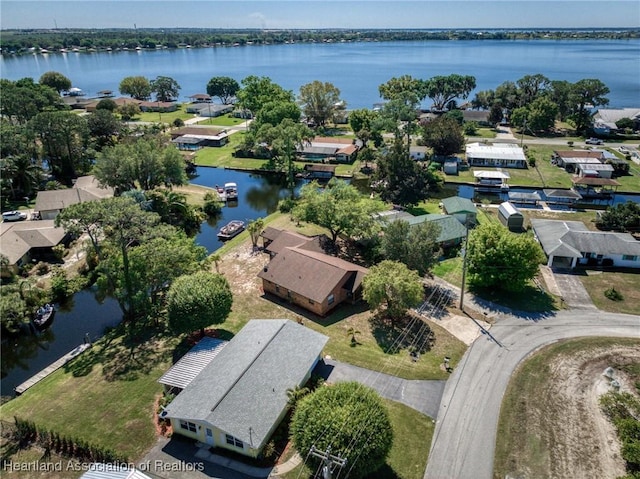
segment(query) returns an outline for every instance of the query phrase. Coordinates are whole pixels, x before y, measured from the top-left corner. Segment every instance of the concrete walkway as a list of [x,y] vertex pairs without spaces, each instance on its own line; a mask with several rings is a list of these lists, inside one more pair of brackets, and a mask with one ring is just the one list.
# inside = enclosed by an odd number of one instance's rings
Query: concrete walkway
[[318,364],[313,372],[322,376],[329,382],[356,381],[370,387],[378,392],[383,397],[406,405],[432,418],[436,417],[446,382],[442,380],[409,380],[355,366],[326,358],[323,362]]
[[596,308],[583,284],[575,273],[568,271],[563,271],[553,270],[554,277],[564,303],[569,307],[573,309],[579,309],[596,310]]

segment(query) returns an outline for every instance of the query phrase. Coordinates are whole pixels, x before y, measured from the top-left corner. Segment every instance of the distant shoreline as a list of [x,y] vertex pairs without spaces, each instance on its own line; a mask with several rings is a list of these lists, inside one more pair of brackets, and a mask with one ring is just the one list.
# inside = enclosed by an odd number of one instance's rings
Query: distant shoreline
[[0,47],[2,55],[15,55],[39,53],[73,53],[115,51],[152,51],[163,49],[233,47],[295,44],[300,43],[358,43],[424,41],[479,41],[496,40],[507,41],[522,40],[561,41],[584,40],[631,40],[640,38],[640,28],[546,29],[408,29],[317,29],[311,30],[293,29],[287,30],[225,29],[198,29],[178,28],[174,29],[142,28],[138,29],[55,29],[1,30]]

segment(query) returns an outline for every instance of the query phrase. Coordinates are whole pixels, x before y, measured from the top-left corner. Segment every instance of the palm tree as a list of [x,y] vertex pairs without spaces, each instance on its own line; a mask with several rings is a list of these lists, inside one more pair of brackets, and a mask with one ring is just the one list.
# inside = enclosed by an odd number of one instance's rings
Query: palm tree
[[19,191],[25,196],[30,196],[33,191],[37,190],[42,178],[43,171],[41,167],[35,163],[28,157],[24,155],[18,155],[7,159],[11,164],[10,170],[12,187],[15,192]]
[[247,226],[247,230],[249,231],[252,243],[254,250],[257,246],[257,242],[260,235],[264,227],[264,221],[262,218],[258,218],[249,222]]
[[361,332],[353,327],[349,327],[347,331],[347,335],[349,336],[350,334],[351,338],[351,342],[353,346],[354,345],[358,342],[357,341],[355,337],[356,334],[361,334]]
[[212,253],[209,257],[214,263],[216,271],[216,273],[220,274],[219,268],[219,264],[222,260],[222,258],[220,254],[218,253]]

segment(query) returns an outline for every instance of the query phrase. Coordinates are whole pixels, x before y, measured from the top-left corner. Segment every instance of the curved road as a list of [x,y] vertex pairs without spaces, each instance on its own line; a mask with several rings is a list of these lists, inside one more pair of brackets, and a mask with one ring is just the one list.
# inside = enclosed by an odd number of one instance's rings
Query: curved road
[[498,420],[502,400],[513,371],[522,360],[542,346],[564,339],[588,336],[640,338],[640,316],[616,314],[599,311],[568,310],[538,320],[524,319],[514,316],[502,316],[484,336],[479,337],[467,351],[446,385],[439,412],[424,479],[491,479],[493,475],[493,464]]

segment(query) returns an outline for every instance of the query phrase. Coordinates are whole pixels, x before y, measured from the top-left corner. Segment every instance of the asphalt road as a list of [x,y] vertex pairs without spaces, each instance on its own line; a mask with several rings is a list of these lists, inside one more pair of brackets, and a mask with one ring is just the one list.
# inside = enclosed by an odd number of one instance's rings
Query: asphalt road
[[502,400],[513,371],[522,360],[541,347],[562,339],[588,336],[631,337],[640,338],[640,316],[624,315],[588,310],[566,310],[539,320],[521,318],[513,316],[502,316],[483,338],[478,338],[468,350],[447,383],[441,403],[424,479],[491,479],[493,475],[493,462],[496,440],[497,426]]

